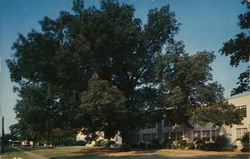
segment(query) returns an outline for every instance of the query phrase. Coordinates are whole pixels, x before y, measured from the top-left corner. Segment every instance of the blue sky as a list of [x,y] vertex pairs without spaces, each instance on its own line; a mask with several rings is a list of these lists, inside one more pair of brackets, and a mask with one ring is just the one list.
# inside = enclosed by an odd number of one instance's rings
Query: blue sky
[[[205,50],[214,52],[217,58],[212,64],[214,81],[218,81],[225,89],[224,94],[226,98],[230,96],[230,92],[236,85],[238,75],[245,70],[247,65],[241,65],[237,68],[234,68],[229,65],[229,58],[220,55],[219,50],[222,46],[223,42],[227,41],[241,31],[237,24],[238,20],[237,16],[241,13],[247,12],[245,6],[240,3],[240,0],[122,0],[119,2],[125,2],[134,5],[136,9],[135,16],[141,18],[145,22],[147,18],[147,14],[149,9],[169,4],[172,11],[176,12],[176,18],[181,24],[180,31],[176,38],[176,39],[184,41],[186,47],[186,51],[191,54]],[[72,6],[72,0],[0,0],[0,56],[2,56],[0,79],[0,100],[1,112],[5,117],[5,126],[6,131],[10,125],[16,123],[15,114],[13,110],[17,97],[12,91],[13,83],[11,83],[9,76],[9,72],[5,62],[6,59],[10,58],[13,53],[11,49],[12,44],[17,38],[17,33],[21,33],[25,35],[32,29],[41,30],[38,21],[41,20],[45,16],[52,18],[56,18],[61,10],[69,11]],[[86,7],[94,5],[98,7],[99,5],[99,0],[85,0]]]

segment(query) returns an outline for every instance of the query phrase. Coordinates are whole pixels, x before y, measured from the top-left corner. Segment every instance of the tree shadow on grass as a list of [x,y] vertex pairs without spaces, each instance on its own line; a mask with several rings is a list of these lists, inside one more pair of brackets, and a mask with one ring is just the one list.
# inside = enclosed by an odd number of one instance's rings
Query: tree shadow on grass
[[[107,156],[95,154],[85,154],[87,155],[79,156],[66,156],[52,157],[49,159],[161,159],[163,158],[158,155],[154,155],[140,156],[136,155],[132,156]],[[166,158],[168,159],[167,156]]]
[[78,153],[84,154],[82,153],[87,154],[100,154],[98,155],[113,153],[125,153],[134,152],[136,154],[140,154],[145,153],[143,154],[147,153],[145,154],[153,153],[161,149],[136,149],[129,151],[123,151],[122,149],[112,148],[92,148],[88,149],[85,148],[81,149],[81,151],[75,152],[72,153],[76,153],[80,154]]
[[185,156],[173,157],[169,156],[155,155],[148,155],[140,156],[142,155],[117,156],[108,156],[96,154],[85,154],[87,155],[77,156],[65,156],[53,157],[49,159],[182,159],[180,158],[187,159],[244,159],[242,158],[248,159],[249,155],[248,154],[230,155],[215,155],[199,156],[183,157]]
[[18,150],[12,147],[7,147],[4,149],[4,153],[17,152]]
[[26,147],[20,146],[22,147],[17,147],[20,149],[24,151],[28,151],[39,150],[54,149],[56,148],[54,147],[49,147],[39,146],[32,148],[34,147]]

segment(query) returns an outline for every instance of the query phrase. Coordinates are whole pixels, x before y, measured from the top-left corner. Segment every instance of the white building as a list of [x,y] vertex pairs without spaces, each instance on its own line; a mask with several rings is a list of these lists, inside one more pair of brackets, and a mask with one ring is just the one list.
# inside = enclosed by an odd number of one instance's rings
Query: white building
[[168,139],[178,140],[182,139],[191,142],[200,139],[210,142],[214,141],[218,134],[225,134],[228,138],[231,144],[232,145],[241,146],[240,138],[248,131],[250,131],[250,94],[244,96],[228,98],[227,101],[232,104],[236,106],[239,110],[244,118],[243,117],[242,125],[233,125],[231,128],[230,126],[214,127],[212,123],[208,123],[203,126],[196,124],[192,124],[191,120],[190,122],[194,128],[190,128],[185,125],[177,125],[173,123],[167,121],[163,121],[159,123],[153,125],[149,128],[141,129],[137,130],[137,143],[140,142],[150,143],[153,139],[157,139],[161,141]]
[[[110,140],[115,142],[114,146],[119,147],[122,145],[122,139],[120,135],[118,134],[116,134],[115,137],[110,139]],[[87,143],[86,146],[94,146],[96,141],[100,140],[108,140],[106,139],[105,139],[104,134],[103,132],[100,132],[99,136],[95,141],[91,141],[91,143]],[[76,141],[87,141],[87,135],[84,134],[80,132],[76,135]]]

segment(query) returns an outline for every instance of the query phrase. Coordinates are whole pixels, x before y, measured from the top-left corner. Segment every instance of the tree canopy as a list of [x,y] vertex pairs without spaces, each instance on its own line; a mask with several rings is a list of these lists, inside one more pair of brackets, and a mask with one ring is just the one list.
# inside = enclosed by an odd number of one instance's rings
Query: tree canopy
[[[246,5],[247,9],[247,13],[241,14],[238,16],[239,20],[239,25],[242,30],[242,32],[238,34],[233,38],[223,44],[223,48],[221,50],[222,55],[229,56],[230,56],[230,65],[236,67],[241,63],[249,63],[250,55],[250,29],[250,10],[249,12],[250,7],[249,2],[245,1],[241,2]],[[249,91],[250,91],[249,80],[249,75],[250,69],[248,64],[246,71],[242,72],[238,78],[238,87],[233,89],[230,95],[234,95]]]
[[[7,60],[12,80],[20,85],[17,90],[20,94],[21,99],[15,107],[19,122],[26,122],[30,134],[37,135],[45,130],[49,130],[53,133],[60,131],[73,130],[81,130],[94,136],[96,131],[104,131],[105,135],[109,138],[119,131],[125,140],[128,136],[129,132],[136,127],[141,127],[146,121],[156,121],[161,119],[163,114],[167,114],[167,117],[182,123],[186,123],[193,116],[192,111],[206,103],[214,104],[218,101],[223,99],[223,89],[217,82],[210,82],[212,78],[210,65],[214,58],[214,54],[204,51],[191,56],[185,52],[183,43],[174,39],[179,29],[179,24],[175,18],[175,14],[170,9],[169,5],[149,10],[146,24],[142,23],[141,19],[133,17],[135,9],[132,5],[122,4],[114,0],[102,0],[99,8],[94,7],[85,8],[83,0],[75,0],[71,12],[61,11],[59,17],[55,19],[46,17],[40,22],[41,32],[33,30],[25,36],[20,34],[12,48],[16,51],[12,59]],[[228,118],[222,118],[223,123],[227,125]],[[219,109],[226,107],[225,103],[220,107],[215,107]],[[229,110],[234,111],[231,105]]]

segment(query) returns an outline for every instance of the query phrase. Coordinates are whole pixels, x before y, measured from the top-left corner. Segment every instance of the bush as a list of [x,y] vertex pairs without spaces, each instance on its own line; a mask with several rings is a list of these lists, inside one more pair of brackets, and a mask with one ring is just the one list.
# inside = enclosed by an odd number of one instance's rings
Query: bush
[[94,146],[101,147],[110,147],[111,145],[115,144],[115,142],[110,140],[99,140],[97,141],[96,141]]
[[110,146],[115,144],[115,141],[109,140],[105,142],[104,145],[106,147],[110,147]]
[[204,150],[211,151],[218,151],[218,148],[216,143],[208,143],[206,144],[205,145]]
[[225,151],[229,141],[228,142],[228,138],[224,135],[218,135],[215,141],[216,146],[218,149],[218,151]]
[[172,150],[173,149],[177,149],[178,147],[178,141],[173,141],[171,145]]
[[206,145],[204,141],[200,139],[198,140],[197,140],[195,144],[196,146],[195,145],[196,149],[198,149],[204,150],[205,149],[205,145]]
[[178,140],[178,142],[177,140],[178,148],[184,149],[187,145],[187,141],[185,140]]
[[171,146],[173,142],[172,140],[164,140],[163,144],[165,148],[169,149],[173,148]]
[[146,146],[145,142],[140,141],[138,145],[138,148],[145,148]]
[[186,148],[190,150],[191,149],[195,149],[195,147],[194,143],[187,143],[186,146]]
[[158,139],[153,139],[151,143],[152,148],[161,148],[163,146],[159,143]]
[[105,143],[105,141],[103,140],[100,140],[96,141],[94,146],[101,147],[103,147]]
[[84,141],[76,141],[74,145],[77,146],[85,146],[86,144],[86,142]]
[[243,148],[240,150],[243,152],[249,152],[250,150],[249,136],[249,132],[247,133],[245,133],[242,138],[241,141]]

